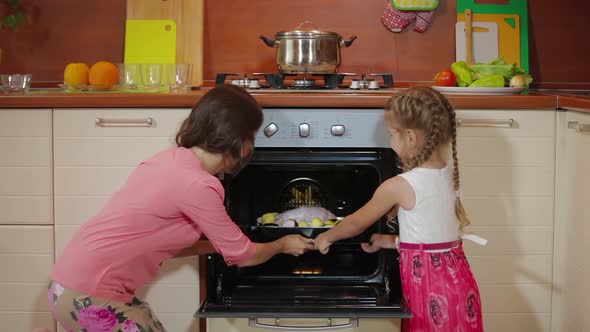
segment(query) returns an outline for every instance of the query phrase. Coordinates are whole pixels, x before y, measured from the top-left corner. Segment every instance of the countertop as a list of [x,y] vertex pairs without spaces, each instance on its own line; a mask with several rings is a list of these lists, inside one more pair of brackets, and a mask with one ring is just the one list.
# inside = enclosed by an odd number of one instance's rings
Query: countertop
[[[120,107],[164,107],[177,108],[192,107],[209,88],[202,88],[185,93],[108,93],[104,92],[96,93],[67,93],[56,91],[37,91],[24,95],[0,95],[0,108],[40,108],[44,107],[57,108]],[[590,95],[587,97],[570,94],[530,91],[525,95],[494,96],[482,95],[446,95],[456,109],[540,109],[555,110],[559,108],[573,108],[590,112]],[[375,93],[310,93],[301,92],[277,93],[265,92],[261,90],[251,91],[252,94],[263,107],[356,107],[379,108],[383,107],[391,96],[403,90],[395,89],[390,93],[383,91]]]

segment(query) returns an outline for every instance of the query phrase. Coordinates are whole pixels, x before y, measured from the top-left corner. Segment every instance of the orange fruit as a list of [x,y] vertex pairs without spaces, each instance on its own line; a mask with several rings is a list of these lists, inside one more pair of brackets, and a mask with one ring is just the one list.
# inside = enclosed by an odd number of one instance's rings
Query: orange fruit
[[105,61],[101,61],[96,63],[90,68],[89,73],[89,82],[91,85],[108,87],[117,84],[119,81],[119,72],[118,67],[114,64],[110,62]]
[[89,66],[84,63],[69,63],[66,67],[64,71],[64,83],[69,86],[86,85],[89,83]]

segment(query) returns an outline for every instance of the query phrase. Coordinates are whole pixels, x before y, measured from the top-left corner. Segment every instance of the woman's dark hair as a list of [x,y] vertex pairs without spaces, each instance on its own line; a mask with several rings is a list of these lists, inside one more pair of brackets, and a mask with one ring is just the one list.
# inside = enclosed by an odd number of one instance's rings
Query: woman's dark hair
[[221,85],[211,89],[196,103],[188,117],[183,122],[176,136],[176,142],[178,146],[187,148],[198,147],[210,153],[230,153],[236,164],[237,171],[244,166],[250,156],[241,156],[242,145],[247,142],[254,142],[256,132],[261,126],[263,119],[263,114],[261,108],[254,98],[243,88],[231,85]]

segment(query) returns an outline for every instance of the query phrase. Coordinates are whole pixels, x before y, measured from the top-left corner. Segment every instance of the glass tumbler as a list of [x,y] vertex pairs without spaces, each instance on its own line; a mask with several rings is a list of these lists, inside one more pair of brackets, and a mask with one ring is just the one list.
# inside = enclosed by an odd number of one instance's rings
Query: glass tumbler
[[137,89],[142,83],[141,66],[140,64],[134,64],[125,63],[121,64],[118,64],[119,70],[119,76],[120,74],[119,80],[120,84],[125,88],[133,90]]
[[161,86],[162,82],[163,64],[141,64],[141,79],[144,90],[159,90]]
[[15,94],[24,93],[28,93],[29,91],[31,80],[32,74],[8,74],[6,75],[0,75],[0,79],[2,83],[2,86],[5,92],[10,94],[15,93]]
[[168,85],[170,92],[173,93],[186,92],[190,90],[191,84],[190,86],[192,75],[192,64],[166,64],[166,81]]

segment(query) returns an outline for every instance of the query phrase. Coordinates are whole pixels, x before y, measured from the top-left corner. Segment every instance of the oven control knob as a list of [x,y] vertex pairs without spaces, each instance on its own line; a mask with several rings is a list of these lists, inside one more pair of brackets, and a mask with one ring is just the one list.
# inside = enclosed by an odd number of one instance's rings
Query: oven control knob
[[345,126],[343,125],[332,125],[331,128],[331,134],[334,136],[343,136],[345,133]]
[[299,126],[299,136],[304,138],[309,136],[310,134],[310,125],[307,123],[301,123]]
[[275,123],[271,123],[265,127],[264,130],[263,130],[266,137],[270,137],[274,135],[278,130],[278,126]]

